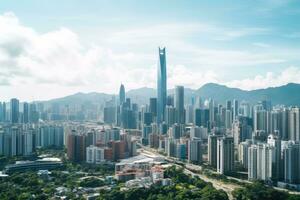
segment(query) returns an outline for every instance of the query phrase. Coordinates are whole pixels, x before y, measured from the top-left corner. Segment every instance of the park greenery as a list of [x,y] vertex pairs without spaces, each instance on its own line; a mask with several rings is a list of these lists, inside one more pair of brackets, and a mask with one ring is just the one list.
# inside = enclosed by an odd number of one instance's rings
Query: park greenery
[[[61,158],[63,162],[64,166],[62,169],[56,170],[52,170],[51,173],[47,179],[40,177],[36,171],[25,171],[11,174],[7,177],[0,178],[0,199],[7,200],[36,199],[40,200],[49,199],[57,193],[57,188],[62,187],[67,188],[63,195],[67,197],[67,199],[83,199],[83,197],[79,195],[75,196],[74,190],[80,187],[99,187],[105,184],[103,180],[98,177],[103,177],[114,174],[114,164],[93,165],[84,163],[74,163],[65,159],[63,151],[59,150],[41,150],[39,153],[31,157],[0,157],[1,165],[2,170],[6,164],[11,164],[18,160],[32,160],[36,159],[38,155],[45,154]],[[85,177],[92,177],[90,178],[83,178]]]
[[290,194],[286,192],[277,190],[271,187],[267,186],[262,182],[256,181],[256,182],[249,184],[248,184],[241,188],[237,189],[236,189],[232,192],[233,196],[236,200],[300,200],[300,195],[296,195]]
[[[49,179],[38,175],[37,171],[25,171],[21,173],[14,173],[6,177],[0,178],[0,200],[14,200],[33,199],[44,200],[53,198],[56,195],[62,195],[69,199],[85,199],[82,192],[77,192],[82,188],[95,188],[100,194],[98,200],[167,200],[186,200],[190,199],[205,200],[227,200],[228,196],[224,191],[215,189],[211,183],[208,183],[197,177],[192,177],[184,173],[182,168],[173,166],[165,170],[165,178],[170,178],[173,184],[165,186],[154,184],[148,188],[126,188],[124,182],[116,182],[112,184],[105,181],[105,176],[113,175],[114,171],[114,165],[110,164],[93,165],[84,163],[75,163],[68,161],[65,157],[65,152],[61,150],[54,150],[40,149],[34,157],[26,158],[14,157],[10,158],[4,157],[0,157],[1,169],[7,164],[13,163],[17,160],[28,159],[36,159],[39,155],[46,154],[52,156],[61,158],[64,164],[64,168],[57,170],[52,170]],[[261,182],[255,182],[252,184],[245,184],[237,183],[236,180],[230,179],[223,175],[217,174],[206,168],[200,172],[213,179],[221,180],[224,184],[229,183],[233,183],[241,185],[242,187],[233,191],[232,196],[237,200],[295,200],[300,200],[300,196],[290,194],[284,191],[280,191],[265,185]],[[58,194],[58,188],[65,188],[63,194]]]

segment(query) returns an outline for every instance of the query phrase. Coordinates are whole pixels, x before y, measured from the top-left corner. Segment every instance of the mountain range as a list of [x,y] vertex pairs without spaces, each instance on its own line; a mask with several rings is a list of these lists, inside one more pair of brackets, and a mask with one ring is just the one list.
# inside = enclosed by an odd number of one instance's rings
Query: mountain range
[[[282,104],[289,106],[294,105],[300,106],[300,84],[292,83],[285,85],[277,87],[272,87],[264,89],[260,89],[248,91],[236,88],[232,88],[222,85],[214,83],[208,83],[196,90],[188,88],[185,88],[185,98],[186,102],[190,101],[191,97],[199,96],[203,99],[213,98],[217,103],[224,104],[228,100],[236,99],[240,101],[244,100],[250,103],[255,103],[261,100],[271,100],[273,105]],[[44,101],[45,104],[49,104],[56,103],[64,105],[69,104],[89,104],[94,103],[103,104],[107,101],[111,99],[116,95],[101,93],[93,92],[91,93],[78,93],[68,96],[60,98]],[[138,89],[131,90],[126,93],[126,97],[131,98],[131,101],[139,104],[140,105],[147,104],[150,97],[156,97],[156,89],[143,87]],[[174,89],[172,89],[167,91],[169,95],[174,94]]]

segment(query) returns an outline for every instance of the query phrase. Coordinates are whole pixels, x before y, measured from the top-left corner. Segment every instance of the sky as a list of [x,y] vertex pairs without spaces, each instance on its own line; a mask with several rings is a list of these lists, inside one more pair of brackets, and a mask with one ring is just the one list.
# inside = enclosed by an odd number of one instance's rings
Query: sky
[[79,92],[92,92],[117,93],[122,82],[127,90],[143,87],[156,88],[156,72],[158,56],[158,46],[166,47],[167,53],[168,89],[178,85],[183,85],[189,88],[197,89],[203,85],[212,82],[248,90],[279,86],[291,82],[300,83],[300,1],[296,0],[212,0],[208,1],[188,0],[69,0],[0,0],[0,102],[15,97],[25,101],[45,100],[64,96]]

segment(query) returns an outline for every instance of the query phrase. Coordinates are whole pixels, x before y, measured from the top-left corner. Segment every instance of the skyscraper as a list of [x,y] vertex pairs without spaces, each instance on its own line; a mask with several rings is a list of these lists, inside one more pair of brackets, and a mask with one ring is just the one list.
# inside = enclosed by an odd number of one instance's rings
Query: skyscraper
[[180,124],[184,124],[185,122],[185,118],[184,101],[184,87],[182,86],[176,86],[175,93],[175,100],[176,116],[176,122]]
[[191,138],[188,142],[188,160],[192,162],[201,163],[202,161],[202,140],[199,138]]
[[239,114],[239,104],[238,100],[234,99],[233,102],[233,120],[237,119],[236,118]]
[[217,140],[217,171],[222,174],[225,174],[234,170],[234,145],[233,138],[228,136],[223,136],[225,137],[219,137]]
[[125,102],[125,88],[123,84],[121,84],[119,92],[119,101],[120,105]]
[[13,98],[12,100],[11,98],[10,105],[11,119],[11,123],[18,123],[19,121],[19,100],[15,98]]
[[159,48],[159,58],[158,62],[157,79],[157,121],[159,125],[164,119],[164,115],[166,103],[167,95],[167,84],[166,65],[166,53],[165,48]]
[[5,120],[3,116],[3,105],[1,101],[0,103],[0,122],[6,121]]
[[288,127],[289,133],[289,139],[292,140],[299,141],[300,139],[300,109],[296,107],[291,109],[289,113],[289,129]]
[[26,102],[24,102],[23,105],[23,123],[28,123],[29,121],[29,104]]
[[151,114],[152,112],[152,116],[155,117],[157,116],[157,98],[150,98],[150,109],[149,107]]
[[208,140],[208,162],[210,166],[211,164],[211,166],[216,168],[217,166],[217,144],[218,136],[216,135],[209,135]]

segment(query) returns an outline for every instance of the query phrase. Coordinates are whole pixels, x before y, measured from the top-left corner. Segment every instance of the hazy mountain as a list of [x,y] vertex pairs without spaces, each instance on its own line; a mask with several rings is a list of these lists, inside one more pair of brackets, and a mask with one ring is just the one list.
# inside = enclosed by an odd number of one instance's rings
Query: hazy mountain
[[75,94],[60,98],[53,99],[48,101],[44,101],[45,104],[48,105],[52,104],[69,105],[88,104],[97,104],[95,103],[103,104],[107,101],[111,99],[114,95],[102,93],[93,92],[89,93],[82,93],[80,92]]
[[210,83],[203,86],[196,91],[196,94],[200,96],[204,99],[211,98],[215,100],[220,103],[225,103],[226,100],[230,99],[245,100],[251,103],[254,103],[261,100],[271,100],[273,105],[281,104],[288,105],[300,105],[300,84],[291,83],[278,87],[270,87],[270,88],[248,91],[235,88],[230,88],[223,85],[216,84]]
[[126,97],[132,98],[131,99],[131,101],[139,104],[140,105],[148,103],[150,98],[152,97],[156,97],[156,90],[152,88],[142,87],[144,88],[142,88],[131,90],[126,93]]
[[[251,103],[266,99],[268,100],[272,100],[273,105],[279,104],[292,105],[300,105],[300,84],[291,83],[283,86],[249,91],[239,89],[235,88],[230,88],[226,86],[213,83],[203,85],[200,89],[196,90],[185,88],[185,100],[188,101],[192,97],[199,96],[203,99],[213,98],[216,102],[224,104],[228,99],[246,100]],[[53,99],[45,102],[46,104],[57,103],[64,105],[69,104],[86,104],[97,103],[102,104],[106,101],[110,100],[114,95],[109,94],[92,92],[93,93],[79,93],[61,98]],[[131,101],[140,104],[145,104],[149,102],[149,98],[156,97],[156,89],[143,87],[138,89],[131,90],[126,93],[126,96],[131,98]],[[168,90],[168,94],[174,94],[174,89]]]

